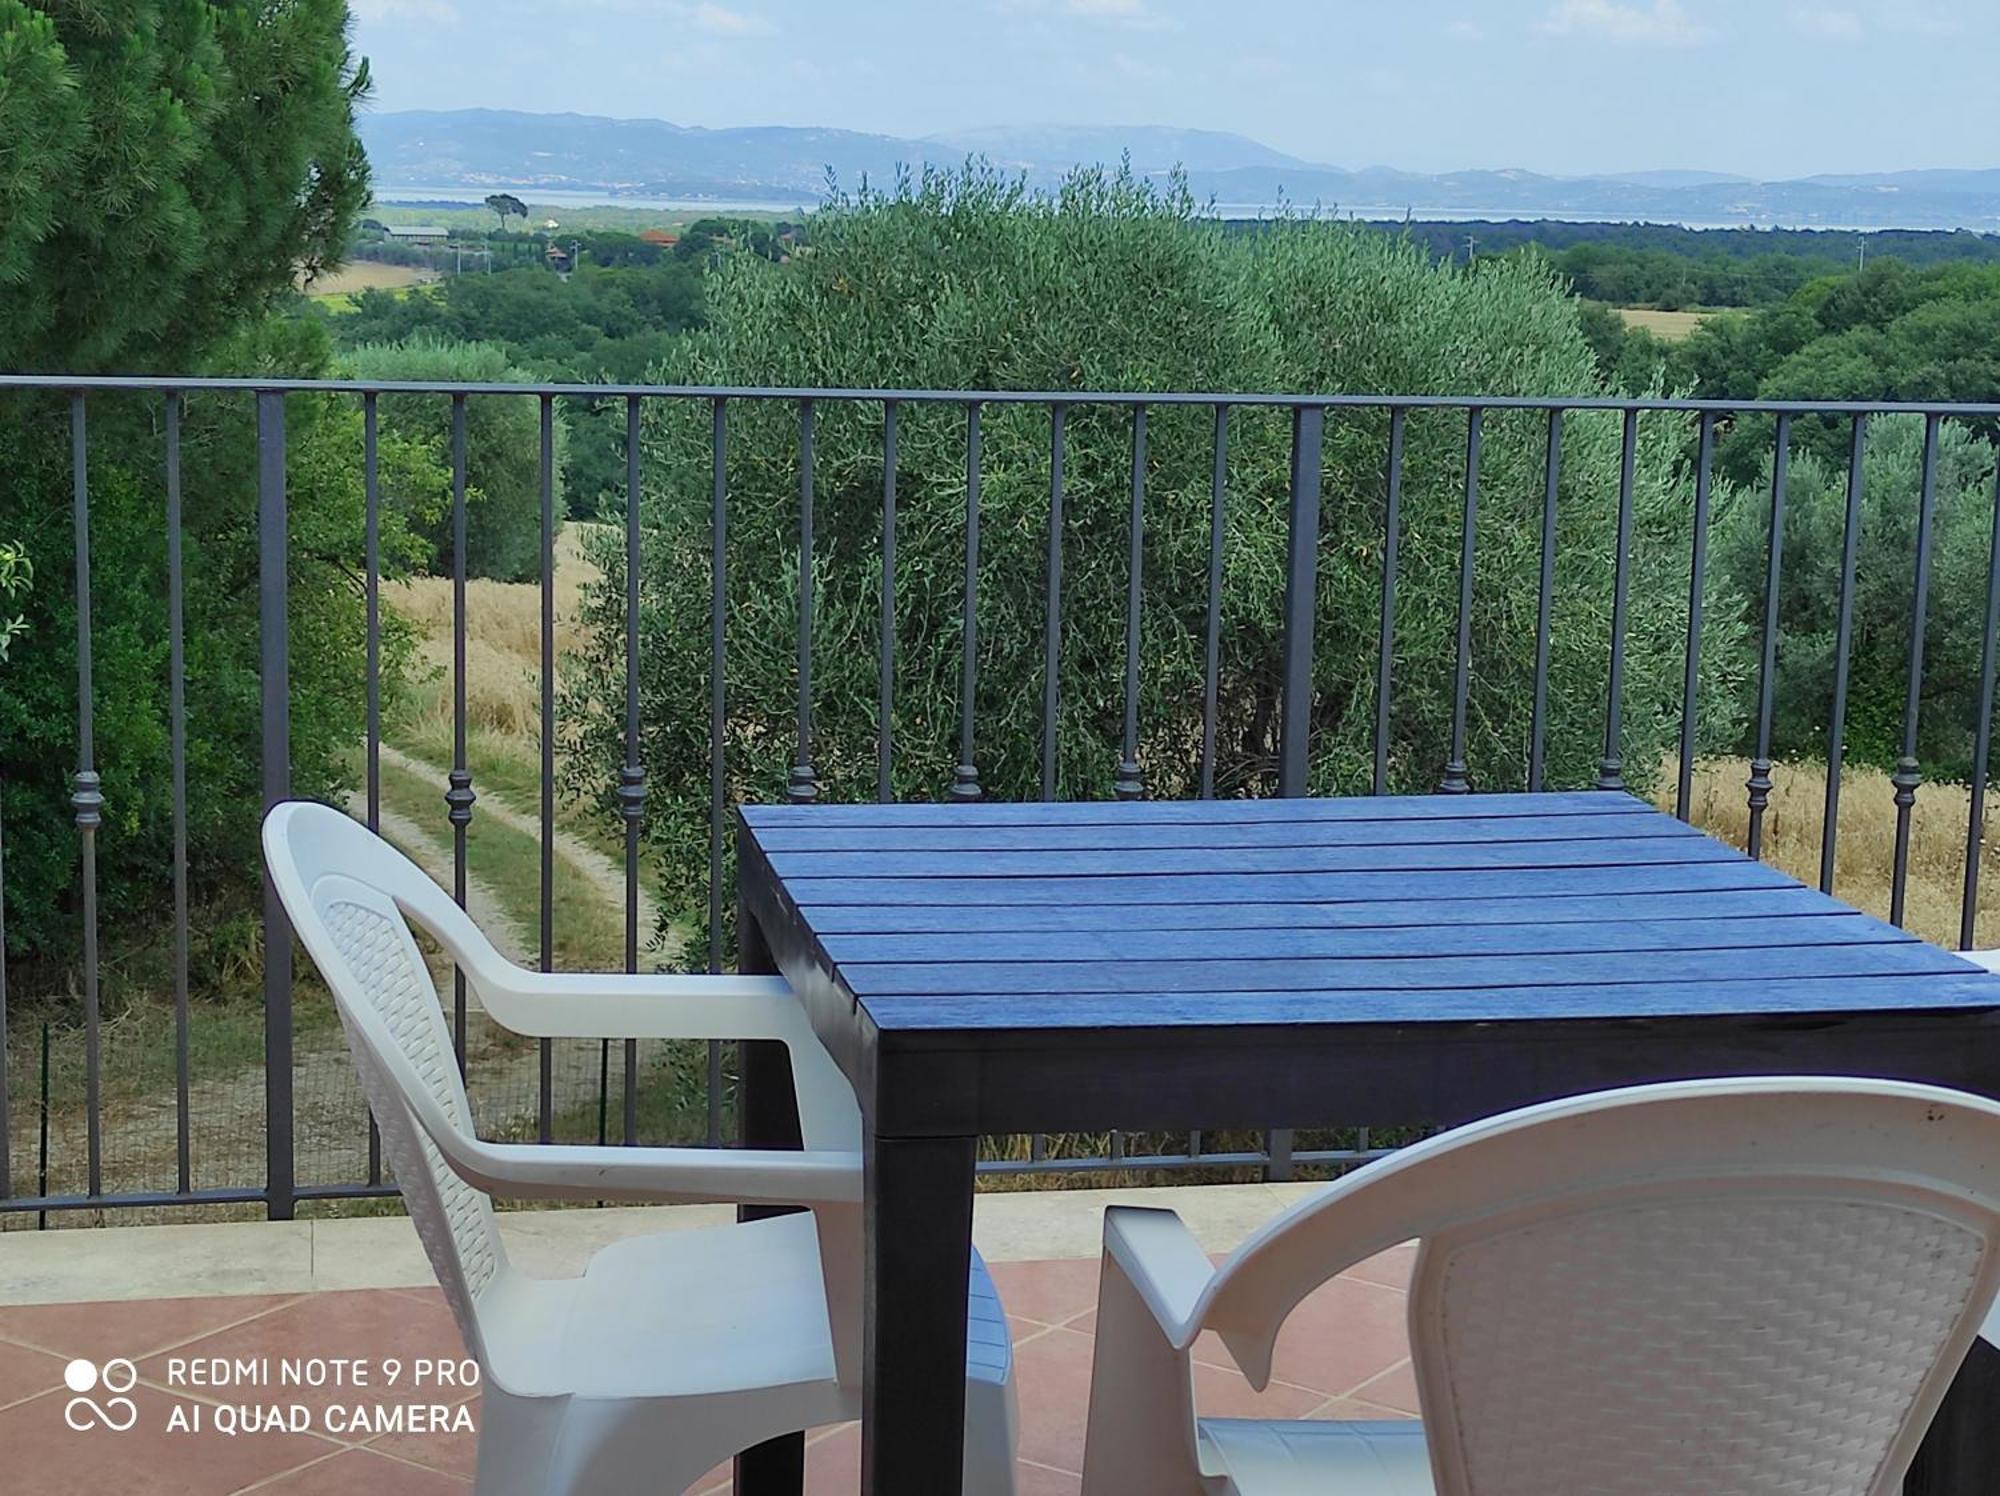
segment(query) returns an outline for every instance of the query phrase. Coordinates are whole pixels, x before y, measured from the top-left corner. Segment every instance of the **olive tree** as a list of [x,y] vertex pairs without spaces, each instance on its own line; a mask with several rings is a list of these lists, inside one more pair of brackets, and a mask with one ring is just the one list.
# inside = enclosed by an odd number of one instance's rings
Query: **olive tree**
[[[733,256],[712,273],[708,326],[679,343],[660,377],[682,383],[1048,391],[1594,394],[1598,386],[1573,305],[1538,263],[1441,268],[1404,240],[1305,220],[1232,237],[1200,215],[1184,190],[1086,171],[1045,197],[977,168],[832,201],[813,219],[810,251],[783,265]],[[823,797],[872,798],[879,733],[893,733],[895,795],[938,799],[951,791],[959,755],[969,412],[957,402],[898,409],[894,705],[885,725],[878,699],[884,414],[881,404],[821,401],[814,406],[812,764]],[[669,882],[699,899],[707,839],[712,410],[688,401],[649,409],[645,437],[640,679],[648,825]],[[984,795],[1017,799],[1041,794],[1049,589],[1051,416],[1046,407],[994,404],[980,412],[973,767]],[[727,781],[745,801],[781,797],[794,756],[801,412],[792,401],[739,399],[727,403]],[[1130,408],[1080,403],[1065,412],[1054,795],[1099,798],[1114,793],[1122,750],[1134,423]],[[1200,789],[1215,411],[1206,404],[1153,406],[1145,419],[1137,759],[1147,795],[1184,796]],[[1275,789],[1292,432],[1286,411],[1240,406],[1228,414],[1214,777],[1218,794],[1265,794]],[[1311,789],[1365,792],[1372,778],[1388,416],[1341,408],[1327,416],[1314,628]],[[1529,753],[1546,424],[1539,414],[1490,412],[1483,421],[1466,758],[1478,789],[1522,787]],[[1390,789],[1435,787],[1450,741],[1465,448],[1464,413],[1412,412],[1405,431],[1388,744]],[[1547,740],[1551,785],[1591,783],[1603,748],[1620,451],[1617,417],[1575,417],[1568,426],[1560,482]],[[1646,783],[1678,728],[1690,508],[1678,425],[1661,419],[1637,433],[1622,750],[1626,778]],[[568,730],[590,747],[579,782],[607,796],[621,752],[624,565],[616,543],[603,548],[604,583],[587,595],[591,643],[568,677]],[[1726,734],[1741,662],[1736,625],[1724,622],[1708,640],[1704,728]]]

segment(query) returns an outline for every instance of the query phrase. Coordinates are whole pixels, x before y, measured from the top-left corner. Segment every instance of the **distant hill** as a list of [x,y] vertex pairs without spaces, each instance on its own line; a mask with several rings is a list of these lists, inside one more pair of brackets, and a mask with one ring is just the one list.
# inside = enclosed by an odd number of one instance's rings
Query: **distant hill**
[[842,187],[889,181],[899,168],[958,164],[973,154],[1045,186],[1079,163],[1114,163],[1128,153],[1135,171],[1155,178],[1181,167],[1197,196],[1247,211],[1284,201],[1371,216],[1472,216],[1632,220],[1697,224],[2000,229],[2000,170],[1930,170],[1821,176],[1772,182],[1701,170],[1659,170],[1571,178],[1507,169],[1423,174],[1376,166],[1353,170],[1301,160],[1237,134],[1156,127],[998,127],[913,139],[825,128],[777,126],[711,129],[659,121],[497,110],[391,112],[363,116],[361,130],[379,185],[387,189],[446,188],[479,195],[496,190],[588,192],[610,196],[707,197],[720,203],[777,199],[807,205],[819,199],[830,171]]

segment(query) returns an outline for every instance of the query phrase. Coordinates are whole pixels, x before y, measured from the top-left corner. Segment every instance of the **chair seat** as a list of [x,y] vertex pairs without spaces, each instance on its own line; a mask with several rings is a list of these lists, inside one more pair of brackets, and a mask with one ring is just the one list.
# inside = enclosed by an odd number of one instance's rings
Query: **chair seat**
[[1286,1421],[1203,1419],[1198,1424],[1200,1463],[1205,1473],[1226,1479],[1218,1488],[1245,1496],[1433,1496],[1434,1486],[1422,1424],[1416,1420],[1368,1421]]
[[[757,1221],[628,1237],[599,1250],[580,1279],[511,1279],[500,1293],[489,1338],[495,1380],[520,1396],[675,1397],[836,1380],[836,1372],[814,1216],[801,1212]],[[975,1383],[1006,1385],[1012,1372],[1011,1333],[986,1263],[974,1252],[969,1281],[967,1377]],[[691,1282],[701,1286],[695,1294],[673,1291]]]
[[836,1370],[813,1215],[801,1213],[756,1221],[626,1238],[599,1250],[580,1279],[512,1279],[498,1296],[488,1337],[494,1380],[518,1395],[640,1398],[694,1396],[836,1380]]

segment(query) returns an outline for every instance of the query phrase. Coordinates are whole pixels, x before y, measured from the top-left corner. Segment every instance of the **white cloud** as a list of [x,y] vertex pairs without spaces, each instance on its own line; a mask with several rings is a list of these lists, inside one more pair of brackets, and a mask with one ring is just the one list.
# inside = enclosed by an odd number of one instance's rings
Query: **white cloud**
[[1697,46],[1708,38],[1708,31],[1693,20],[1677,0],[1638,0],[1634,3],[1620,3],[1616,0],[1557,0],[1537,28],[1547,35],[1590,38],[1624,44],[1676,47]]
[[350,0],[350,8],[359,19],[370,22],[407,21],[454,24],[461,19],[459,11],[449,0]]
[[1463,19],[1450,21],[1444,28],[1444,35],[1454,42],[1473,43],[1484,41],[1486,34],[1484,28],[1474,21]]
[[1144,31],[1174,31],[1183,28],[1178,19],[1155,10],[1149,0],[1001,0],[1001,10],[1016,13],[1067,16],[1103,24]]
[[730,10],[708,0],[682,8],[683,21],[691,28],[708,35],[729,38],[772,35],[778,30],[773,23],[761,15]]
[[1854,42],[1862,39],[1863,27],[1860,17],[1851,10],[1804,6],[1796,6],[1791,10],[1790,19],[1793,27],[1803,34],[1820,40],[1839,42]]

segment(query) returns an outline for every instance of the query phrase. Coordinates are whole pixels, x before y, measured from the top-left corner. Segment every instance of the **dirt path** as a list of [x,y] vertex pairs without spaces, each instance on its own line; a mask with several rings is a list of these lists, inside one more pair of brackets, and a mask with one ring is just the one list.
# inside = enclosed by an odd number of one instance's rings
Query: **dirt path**
[[[555,851],[597,892],[609,907],[623,911],[626,896],[624,868],[616,861],[571,832],[557,826],[551,830]],[[480,791],[473,815],[487,817],[539,843],[542,834],[539,817],[521,812],[491,790]],[[382,742],[379,749],[383,761],[437,786],[441,794],[446,786],[446,769]],[[638,927],[646,937],[659,928],[659,910],[642,883],[638,891]],[[448,867],[440,881],[449,886]]]
[[[526,965],[533,965],[532,942],[527,939],[519,924],[477,875],[468,873],[466,910],[477,926],[509,960]],[[381,833],[414,861],[443,888],[449,890],[454,879],[450,854],[413,819],[385,805],[380,810]],[[351,794],[348,809],[359,817],[365,810],[359,794]]]

